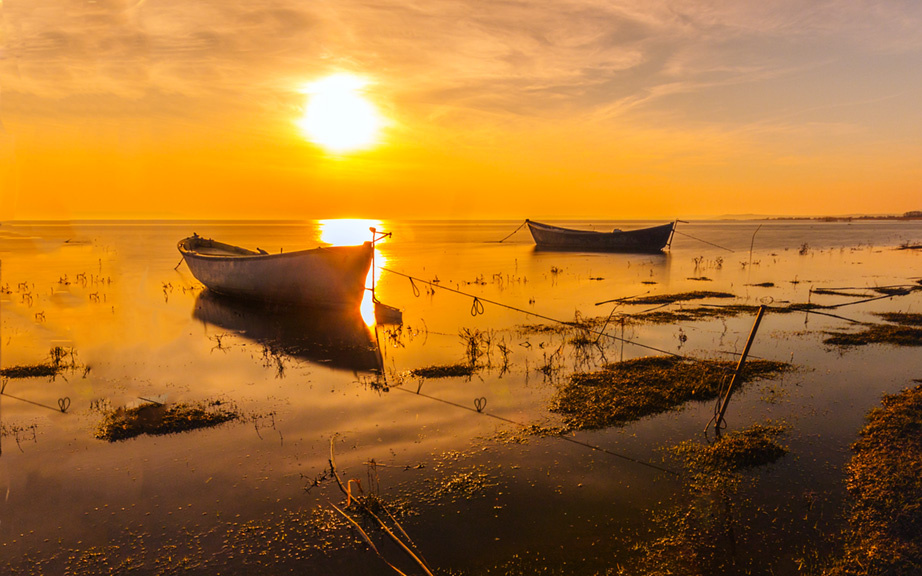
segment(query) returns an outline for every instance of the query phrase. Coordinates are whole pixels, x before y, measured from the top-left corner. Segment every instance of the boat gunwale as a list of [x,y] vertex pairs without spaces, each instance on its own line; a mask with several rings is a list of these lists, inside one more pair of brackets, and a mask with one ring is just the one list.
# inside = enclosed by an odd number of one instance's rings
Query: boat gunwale
[[584,230],[568,228],[547,224],[526,219],[526,223],[539,229],[544,229],[550,231],[570,234],[603,235],[607,236],[614,235],[630,234],[636,232],[643,232],[656,230],[674,226],[676,222],[669,222],[665,224],[660,224],[653,226],[628,230],[620,230],[606,232],[593,230]]
[[[177,247],[183,257],[191,257],[204,260],[215,261],[267,260],[271,259],[294,258],[305,256],[319,255],[324,252],[335,252],[352,249],[368,250],[372,248],[372,243],[367,241],[359,245],[335,246],[319,246],[315,248],[299,250],[289,252],[269,253],[259,253],[237,246],[200,237],[192,236],[178,242]],[[184,244],[190,240],[207,242],[214,246],[226,247],[232,250],[235,249],[248,252],[237,254],[209,254],[200,252]]]

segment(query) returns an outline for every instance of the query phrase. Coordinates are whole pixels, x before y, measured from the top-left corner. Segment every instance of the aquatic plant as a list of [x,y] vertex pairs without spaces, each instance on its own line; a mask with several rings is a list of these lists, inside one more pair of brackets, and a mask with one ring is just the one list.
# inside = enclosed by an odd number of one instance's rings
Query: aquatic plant
[[885,324],[870,325],[859,332],[827,332],[828,336],[824,340],[824,344],[843,347],[852,347],[873,344],[889,344],[901,346],[922,346],[922,328],[912,326]]
[[[49,350],[48,361],[29,365],[24,365],[9,367],[0,370],[0,377],[11,378],[24,378],[47,377],[53,378],[62,372],[67,369],[74,370],[78,367],[76,360],[76,351],[72,348],[68,349],[60,346],[55,346]],[[85,367],[84,375],[89,372],[89,367]],[[69,356],[70,362],[65,361]]]
[[132,408],[120,408],[104,412],[104,419],[98,424],[95,434],[96,438],[112,442],[123,440],[141,435],[163,435],[216,426],[240,417],[239,413],[232,407],[220,401],[212,401],[190,404],[181,403],[172,405],[152,403]]
[[918,574],[922,561],[922,541],[918,536],[922,531],[922,416],[922,385],[897,394],[884,396],[881,407],[873,409],[867,416],[867,423],[853,447],[854,455],[847,467],[847,487],[851,502],[843,552],[826,572],[826,576],[873,575],[907,576]]
[[[638,562],[642,574],[751,574],[764,573],[764,558],[758,555],[740,554],[740,549],[747,539],[747,533],[737,531],[736,496],[743,479],[740,471],[774,462],[787,452],[776,441],[783,431],[781,426],[765,424],[730,433],[709,444],[685,441],[669,450],[682,459],[686,491],[675,507],[653,515],[652,520],[659,528],[659,537],[641,548],[642,556]],[[765,534],[759,534],[752,539],[764,546]]]
[[888,313],[876,313],[875,315],[883,319],[888,322],[908,326],[922,326],[922,314],[916,313],[886,312]]
[[465,356],[469,364],[473,367],[477,366],[482,357],[489,359],[492,351],[494,335],[492,330],[482,331],[475,329],[462,328],[459,332],[459,336],[465,346]]
[[656,295],[623,300],[624,304],[641,305],[670,304],[682,301],[717,298],[716,299],[734,298],[736,296],[728,292],[708,291],[693,291],[681,293]]
[[[724,383],[736,368],[736,362],[728,361],[690,359],[667,356],[652,356],[610,364],[600,371],[574,374],[560,386],[551,403],[551,410],[562,415],[565,423],[571,429],[596,429],[622,425],[646,416],[678,408],[687,402],[717,399]],[[750,360],[744,367],[742,381],[773,377],[791,369],[791,365],[783,362],[764,360]]]
[[7,378],[20,378],[43,377],[53,377],[57,375],[60,370],[58,367],[46,364],[37,364],[31,365],[16,366],[0,369],[0,376]]
[[455,364],[453,365],[436,365],[418,368],[410,370],[411,375],[423,378],[437,378],[460,377],[465,377],[473,375],[476,369],[472,364]]
[[708,444],[691,441],[683,442],[673,448],[673,452],[683,458],[685,469],[696,474],[707,474],[714,471],[733,471],[747,469],[772,463],[786,454],[788,450],[776,442],[784,432],[783,426],[767,424],[768,425],[755,425],[747,429],[731,432]]

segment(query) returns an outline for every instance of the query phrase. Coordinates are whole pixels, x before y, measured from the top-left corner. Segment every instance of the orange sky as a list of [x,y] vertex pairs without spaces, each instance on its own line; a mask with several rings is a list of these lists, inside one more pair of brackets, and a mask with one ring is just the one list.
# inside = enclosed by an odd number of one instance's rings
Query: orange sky
[[[922,4],[915,1],[772,1],[768,2],[575,0],[534,3],[426,0],[390,2],[271,0],[256,3],[231,0],[0,0],[0,219],[83,218],[455,218],[500,217],[669,218],[737,214],[806,214],[897,213],[922,209]],[[307,103],[304,85],[338,71],[369,79],[365,94],[389,121],[376,148],[336,156],[306,139],[298,124]]]

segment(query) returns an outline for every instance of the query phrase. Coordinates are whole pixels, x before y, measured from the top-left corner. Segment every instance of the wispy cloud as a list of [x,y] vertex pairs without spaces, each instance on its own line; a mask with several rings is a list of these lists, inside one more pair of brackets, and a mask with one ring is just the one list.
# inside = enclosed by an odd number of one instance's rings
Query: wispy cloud
[[873,104],[883,98],[920,89],[919,60],[922,55],[922,5],[914,1],[827,0],[805,3],[797,0],[745,3],[728,0],[567,0],[549,1],[339,0],[333,1],[267,0],[257,3],[222,0],[5,0],[0,7],[4,42],[0,67],[3,116],[74,117],[117,114],[189,119],[234,114],[242,107],[294,115],[303,100],[299,85],[334,70],[345,69],[374,76],[381,99],[401,121],[464,129],[492,126],[494,130],[554,123],[682,130],[707,126],[733,132],[741,129],[788,130],[772,126],[773,119],[797,118],[812,125],[847,122],[830,111],[841,110],[843,100]]

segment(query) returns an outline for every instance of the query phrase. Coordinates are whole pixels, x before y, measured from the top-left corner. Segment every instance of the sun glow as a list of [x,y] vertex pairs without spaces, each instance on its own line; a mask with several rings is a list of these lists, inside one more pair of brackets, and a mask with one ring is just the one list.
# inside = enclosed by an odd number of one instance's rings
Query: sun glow
[[308,101],[302,118],[298,121],[298,125],[309,140],[329,151],[336,153],[342,153],[370,148],[377,144],[380,131],[384,123],[377,109],[364,94],[368,81],[359,77],[348,74],[338,74],[321,79],[306,86],[305,91],[308,95]]
[[334,245],[360,245],[366,241],[372,241],[372,234],[369,228],[375,228],[379,230],[382,228],[382,221],[373,219],[327,219],[319,221],[320,238],[322,242]]

